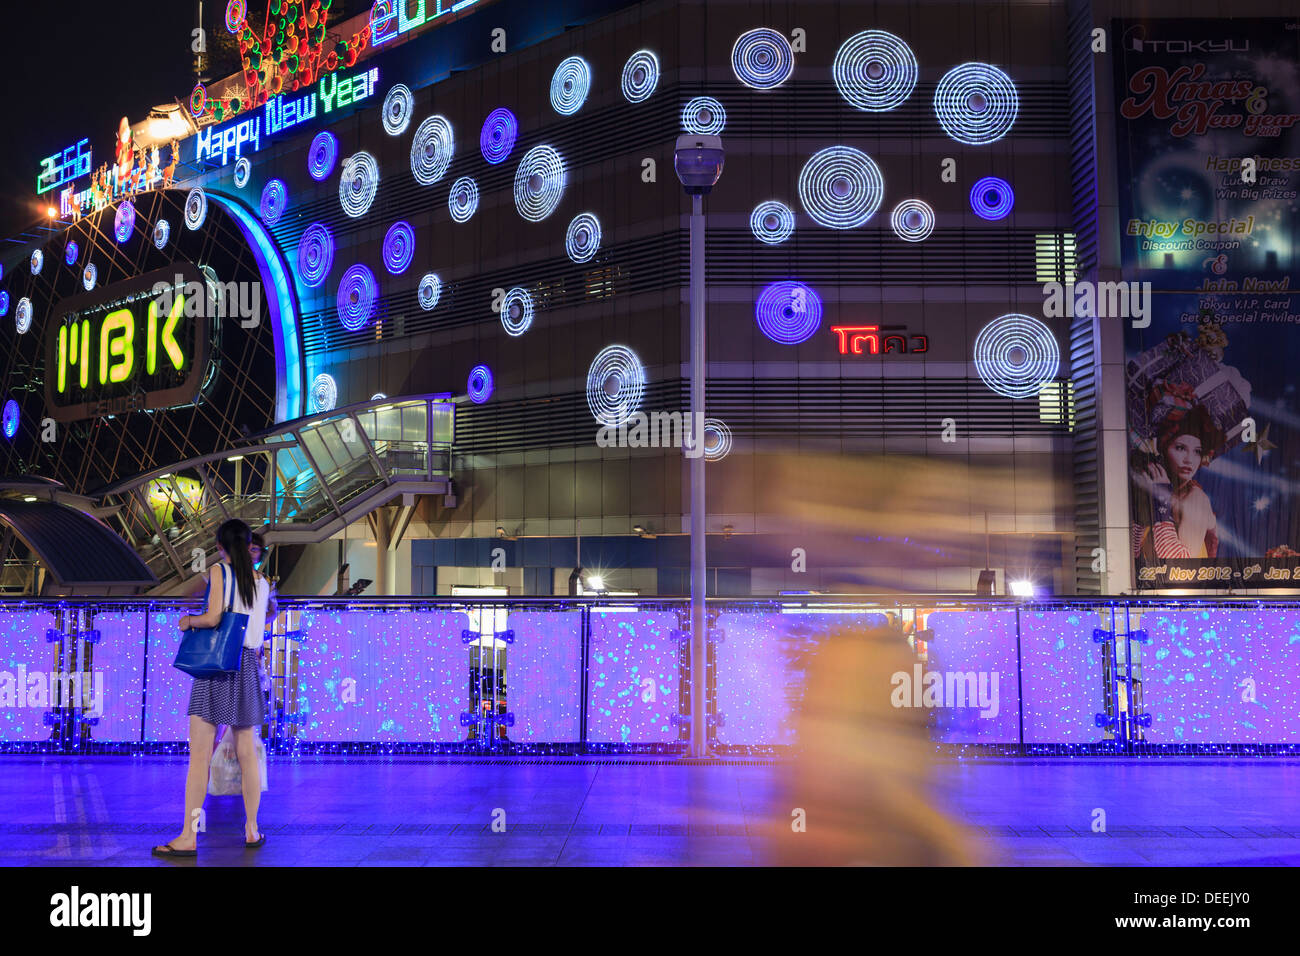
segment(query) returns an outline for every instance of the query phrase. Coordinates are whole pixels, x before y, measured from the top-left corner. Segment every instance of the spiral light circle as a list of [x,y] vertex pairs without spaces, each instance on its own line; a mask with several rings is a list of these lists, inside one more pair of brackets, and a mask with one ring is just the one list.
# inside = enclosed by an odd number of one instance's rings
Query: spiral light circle
[[82,278],[83,286],[86,291],[90,291],[95,288],[97,281],[97,268],[94,263],[88,263],[83,271]]
[[773,245],[782,243],[792,235],[795,227],[794,213],[790,207],[778,201],[772,200],[759,203],[752,212],[750,219],[751,231],[758,240],[766,244]]
[[74,240],[69,240],[65,247],[65,264],[71,266],[75,264],[78,256],[79,250],[78,243]]
[[892,229],[899,238],[909,242],[919,242],[929,237],[935,227],[935,213],[930,205],[919,199],[906,199],[897,204],[891,213],[890,221]]
[[706,461],[713,462],[722,460],[731,452],[733,444],[733,437],[730,429],[723,420],[712,418],[706,418],[704,424],[704,456]]
[[15,312],[15,325],[17,333],[24,334],[29,330],[32,324],[33,316],[33,306],[30,297],[21,297],[18,303]]
[[1024,314],[1010,313],[993,320],[978,333],[974,345],[974,363],[980,377],[991,391],[1006,397],[1016,399],[1037,395],[1044,386],[1055,379],[1060,365],[1060,348],[1053,333],[1043,322]]
[[374,273],[364,264],[355,264],[347,269],[339,283],[336,299],[337,312],[340,323],[346,330],[356,332],[366,327],[373,318],[377,307],[378,287]]
[[591,67],[582,57],[572,56],[563,60],[554,72],[550,87],[550,102],[555,111],[562,115],[573,115],[580,109],[589,94],[591,85]]
[[755,318],[760,329],[769,339],[780,344],[797,345],[811,338],[821,327],[823,309],[820,297],[809,285],[795,281],[780,281],[767,285],[757,298],[755,306]]
[[414,134],[410,155],[410,164],[413,176],[420,185],[430,185],[441,179],[446,173],[454,153],[454,135],[450,122],[442,115],[433,115],[423,121]]
[[309,173],[314,180],[318,182],[324,181],[332,174],[338,154],[338,144],[337,137],[329,131],[322,131],[314,137],[309,147],[307,164]]
[[418,287],[418,298],[421,308],[426,311],[431,311],[436,307],[440,299],[442,286],[439,276],[433,273],[427,273],[422,278]]
[[563,158],[554,148],[548,145],[539,145],[529,150],[521,160],[514,179],[514,197],[517,210],[524,219],[535,222],[541,221],[553,213],[562,199],[567,180],[567,174]]
[[516,142],[519,129],[517,119],[509,109],[497,108],[490,113],[483,124],[480,136],[480,148],[484,159],[490,164],[496,165],[505,161],[509,156]]
[[656,90],[660,77],[660,63],[656,54],[648,50],[640,50],[633,54],[626,62],[622,72],[621,85],[623,94],[630,103],[640,103],[649,98]]
[[166,246],[170,238],[170,224],[168,220],[164,218],[156,222],[153,232],[153,241],[156,247],[160,250]]
[[35,249],[32,253],[30,259],[30,270],[32,275],[39,275],[43,268],[44,260],[43,250]]
[[260,213],[263,220],[267,225],[272,226],[278,223],[287,207],[288,201],[288,194],[287,187],[281,179],[272,179],[266,183],[262,192],[260,203]]
[[240,157],[235,163],[233,179],[234,185],[238,188],[243,188],[248,182],[251,172],[251,161],[246,157]]
[[9,293],[6,291],[0,290],[0,318],[8,314],[10,300]]
[[731,55],[732,69],[737,79],[743,84],[754,89],[768,90],[778,87],[792,75],[794,67],[794,55],[790,42],[783,34],[768,28],[756,28],[740,35],[733,46]]
[[246,16],[246,0],[229,0],[226,10],[225,21],[228,32],[233,33],[238,32]]
[[500,313],[501,322],[506,332],[513,337],[518,337],[529,329],[534,317],[534,303],[531,294],[521,287],[514,287],[507,292],[501,304]]
[[683,108],[681,115],[682,128],[689,133],[699,135],[720,135],[726,127],[726,113],[721,103],[713,97],[702,96],[691,99]]
[[849,229],[863,225],[876,213],[883,199],[884,183],[879,167],[869,156],[856,148],[845,146],[832,146],[815,153],[801,170],[798,180],[798,190],[804,210],[818,224],[828,228]]
[[566,252],[572,261],[579,264],[588,262],[595,256],[601,243],[602,233],[600,222],[593,213],[581,213],[572,220],[566,232]]
[[11,440],[16,436],[18,430],[20,414],[18,403],[13,399],[7,399],[4,405],[2,416],[3,423],[2,425],[4,437]]
[[969,199],[972,210],[982,218],[992,221],[1000,220],[1009,215],[1014,206],[1014,191],[1008,182],[1000,178],[991,176],[980,179],[973,185],[969,195]]
[[914,53],[902,39],[885,31],[869,30],[851,36],[838,49],[832,65],[832,78],[842,98],[858,110],[877,112],[896,109],[912,94],[918,82],[918,64]]
[[414,108],[414,98],[410,88],[403,84],[397,84],[388,92],[383,103],[383,116],[382,120],[385,131],[390,135],[396,136],[402,133],[408,128]]
[[129,240],[134,228],[136,217],[136,211],[133,203],[129,200],[124,200],[118,207],[115,215],[114,226],[114,234],[117,241],[123,243]]
[[340,203],[345,213],[352,218],[359,218],[367,212],[372,204],[377,193],[379,178],[378,163],[373,155],[362,150],[346,159],[342,165],[339,188]]
[[336,407],[338,395],[337,385],[333,377],[326,373],[321,373],[313,380],[310,391],[313,408],[316,413],[330,411]]
[[456,222],[461,223],[467,222],[477,211],[479,203],[479,189],[477,184],[471,177],[464,176],[457,179],[450,189],[448,201],[451,218]]
[[638,409],[643,399],[646,385],[646,374],[640,359],[632,350],[623,346],[613,345],[605,348],[595,357],[589,368],[586,387],[589,409],[597,421],[606,426],[619,426],[628,420]]
[[208,202],[205,193],[201,187],[195,187],[188,193],[184,208],[184,219],[186,227],[191,230],[198,230],[203,224],[206,218]]
[[385,267],[390,273],[397,275],[405,272],[413,260],[415,249],[415,233],[413,227],[407,221],[397,221],[390,227],[385,236],[382,249],[382,255]]
[[972,62],[953,67],[939,80],[934,97],[934,109],[940,125],[950,138],[967,145],[985,145],[999,140],[1010,131],[1018,115],[1018,94],[1014,83],[1005,72],[989,64]]
[[467,381],[467,392],[472,402],[476,404],[486,403],[494,390],[494,379],[488,366],[480,364],[476,366],[470,371]]
[[322,222],[316,222],[307,227],[304,231],[298,247],[298,257],[299,275],[305,285],[315,288],[324,284],[332,268],[334,255],[334,241],[331,231]]

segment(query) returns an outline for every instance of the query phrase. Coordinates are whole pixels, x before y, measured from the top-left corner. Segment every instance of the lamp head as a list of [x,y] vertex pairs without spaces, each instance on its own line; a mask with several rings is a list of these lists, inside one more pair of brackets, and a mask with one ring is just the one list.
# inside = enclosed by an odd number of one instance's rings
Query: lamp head
[[678,137],[675,147],[674,168],[688,195],[707,195],[720,178],[724,167],[725,153],[721,138],[715,135],[685,134]]

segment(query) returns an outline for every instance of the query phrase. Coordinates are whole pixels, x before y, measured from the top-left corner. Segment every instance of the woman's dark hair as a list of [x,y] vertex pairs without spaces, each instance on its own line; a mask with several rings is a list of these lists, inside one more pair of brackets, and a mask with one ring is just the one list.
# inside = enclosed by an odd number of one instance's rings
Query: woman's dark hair
[[1189,409],[1172,411],[1164,420],[1158,428],[1157,447],[1162,457],[1165,453],[1168,447],[1181,436],[1189,435],[1199,440],[1202,445],[1202,457],[1206,463],[1219,451],[1225,438],[1208,411],[1203,405],[1197,404]]
[[251,606],[255,596],[254,572],[250,552],[251,530],[247,524],[237,519],[232,519],[225,522],[219,527],[217,537],[218,543],[229,559],[234,575],[235,584],[245,606]]

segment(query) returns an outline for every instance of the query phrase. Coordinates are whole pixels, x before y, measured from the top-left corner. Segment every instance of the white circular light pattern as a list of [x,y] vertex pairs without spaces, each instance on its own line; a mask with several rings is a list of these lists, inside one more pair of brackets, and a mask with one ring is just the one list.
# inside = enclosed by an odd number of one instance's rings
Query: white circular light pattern
[[706,418],[704,425],[704,456],[707,461],[713,462],[722,460],[730,453],[733,443],[732,433],[729,427],[721,419]]
[[160,250],[164,249],[168,242],[170,237],[170,224],[168,220],[164,218],[156,222],[153,232],[153,241],[156,247]]
[[90,291],[95,288],[97,281],[97,268],[94,263],[88,263],[84,269],[82,278],[84,290]]
[[42,250],[36,248],[32,253],[30,259],[30,270],[32,275],[39,275],[43,268],[44,258]]
[[467,222],[478,210],[480,194],[478,185],[472,177],[464,176],[457,179],[451,187],[448,200],[450,213],[453,220],[459,223]]
[[602,233],[600,222],[593,213],[581,213],[572,220],[566,232],[566,252],[572,261],[579,264],[588,262],[595,256],[601,243]]
[[560,203],[566,186],[567,176],[563,158],[554,148],[548,145],[539,145],[529,150],[521,160],[514,179],[514,197],[517,210],[524,219],[535,222],[541,221],[553,213]]
[[890,219],[892,229],[899,238],[909,242],[919,242],[929,237],[935,227],[935,213],[930,205],[919,199],[906,199],[897,204],[892,211]]
[[410,88],[403,84],[397,84],[386,95],[383,105],[383,125],[386,132],[390,135],[396,136],[404,132],[408,127],[414,107],[414,98]]
[[935,90],[934,109],[940,125],[951,138],[966,145],[985,145],[999,140],[1010,131],[1018,115],[1018,94],[1014,83],[1005,72],[990,64],[971,62],[952,67],[941,79]]
[[518,337],[530,328],[534,315],[534,304],[531,294],[521,287],[514,287],[507,292],[501,304],[500,315],[502,324],[506,332],[513,337]]
[[623,346],[607,346],[593,360],[587,376],[587,399],[590,410],[597,421],[606,426],[618,426],[625,422],[638,410],[643,398],[646,385],[646,375],[642,363],[633,351]]
[[1060,351],[1055,336],[1043,322],[1024,314],[1010,313],[993,320],[978,333],[974,345],[974,363],[980,377],[991,390],[1006,397],[1016,399],[1037,395],[1043,387],[1055,379],[1060,366]]
[[810,158],[799,174],[798,189],[803,209],[818,224],[828,228],[851,229],[865,224],[878,210],[883,198],[884,182],[879,168],[869,156],[856,148],[845,146],[832,146],[819,151]]
[[440,299],[442,284],[439,276],[433,273],[427,273],[422,278],[418,287],[418,297],[421,308],[426,311],[430,311],[436,307]]
[[766,244],[773,245],[782,243],[792,235],[795,227],[794,211],[782,202],[771,200],[758,204],[754,209],[750,218],[751,231],[758,240]]
[[338,391],[336,382],[332,376],[326,373],[321,373],[314,378],[310,392],[314,410],[318,413],[334,409],[337,403]]
[[591,67],[582,57],[572,56],[562,61],[554,72],[550,87],[550,102],[555,111],[562,115],[573,115],[580,109],[589,94],[591,85]]
[[885,31],[867,30],[851,37],[839,47],[832,65],[832,77],[839,93],[848,104],[860,110],[875,112],[892,110],[901,105],[915,89],[918,79],[918,64],[914,53],[902,39]]
[[622,73],[621,84],[623,94],[629,102],[638,103],[645,101],[654,93],[660,78],[660,63],[656,54],[648,50],[639,50],[627,60]]
[[373,155],[364,150],[349,157],[342,165],[339,189],[340,202],[345,213],[352,218],[359,218],[368,211],[376,196],[379,180],[379,170],[377,161]]
[[731,57],[733,71],[737,79],[743,84],[754,89],[768,90],[778,87],[792,75],[794,67],[794,55],[790,42],[783,34],[768,28],[758,28],[740,35],[733,46]]
[[682,110],[681,119],[682,127],[686,132],[697,135],[720,135],[726,127],[726,111],[716,98],[704,96],[691,99]]
[[443,115],[433,115],[423,121],[414,134],[410,155],[410,164],[413,176],[420,185],[430,185],[441,179],[446,173],[454,153],[454,134],[450,123]]
[[235,164],[233,180],[234,184],[237,188],[243,188],[248,182],[251,172],[251,161],[246,157],[240,157]]
[[15,312],[15,323],[16,331],[20,334],[25,334],[31,327],[33,315],[33,306],[30,297],[21,297],[17,305]]
[[207,210],[207,196],[201,187],[195,187],[188,193],[184,208],[184,219],[186,227],[191,230],[198,230],[203,224],[206,218]]

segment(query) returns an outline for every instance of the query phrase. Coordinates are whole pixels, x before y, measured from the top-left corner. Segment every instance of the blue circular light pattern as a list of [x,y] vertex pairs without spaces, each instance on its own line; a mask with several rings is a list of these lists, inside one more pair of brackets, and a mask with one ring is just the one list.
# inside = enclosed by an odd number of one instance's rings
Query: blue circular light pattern
[[550,87],[550,103],[557,113],[568,116],[576,113],[584,103],[590,91],[591,83],[591,67],[582,57],[572,56],[562,61],[554,72]]
[[383,105],[383,125],[386,132],[390,135],[396,136],[402,133],[408,128],[414,108],[414,98],[410,88],[403,84],[397,84],[386,95]]
[[995,221],[1005,218],[1014,208],[1014,191],[1008,182],[1000,178],[990,176],[978,180],[972,187],[969,197],[971,208],[978,215],[986,220]]
[[39,249],[34,249],[30,258],[30,270],[32,275],[39,275],[42,270],[44,262],[43,252]]
[[251,172],[251,161],[246,157],[240,157],[236,162],[234,170],[233,180],[234,184],[237,188],[243,188],[248,182]]
[[521,160],[514,179],[514,197],[517,210],[524,219],[535,222],[541,221],[553,213],[561,201],[567,182],[567,173],[563,159],[556,149],[548,145],[539,145],[529,150]]
[[737,79],[743,84],[756,90],[768,90],[778,87],[791,77],[794,67],[794,55],[790,42],[783,34],[768,28],[756,28],[740,35],[733,46],[731,55],[732,69]]
[[490,113],[483,124],[480,137],[480,148],[484,159],[490,164],[496,165],[505,161],[509,156],[516,142],[519,129],[517,119],[509,109],[497,108]]
[[725,128],[726,118],[725,110],[720,102],[712,97],[703,96],[691,99],[682,110],[681,121],[683,129],[689,133],[699,135],[720,135]]
[[464,176],[457,179],[450,188],[448,203],[451,217],[455,222],[462,223],[467,222],[477,211],[479,203],[479,189],[477,184],[471,177]]
[[184,221],[188,229],[197,230],[202,226],[206,218],[207,210],[207,196],[201,187],[195,187],[188,193],[184,209]]
[[440,299],[442,286],[439,276],[433,273],[427,273],[422,278],[418,287],[418,298],[421,308],[426,311],[430,311],[436,307]]
[[450,122],[442,115],[435,115],[426,119],[417,129],[414,135],[410,155],[410,164],[413,176],[420,185],[430,185],[441,179],[446,173],[454,153],[454,135]]
[[413,260],[415,249],[415,233],[413,227],[407,221],[397,221],[390,227],[385,236],[382,249],[382,256],[385,267],[391,274],[398,275],[406,271]]
[[756,238],[765,244],[774,245],[782,243],[792,235],[795,227],[795,220],[793,210],[782,202],[771,200],[758,204],[751,214],[750,220],[751,230]]
[[779,281],[766,286],[758,297],[755,307],[755,317],[760,330],[771,340],[780,344],[796,345],[806,341],[818,332],[821,326],[823,309],[820,297],[809,285],[795,281]]
[[337,313],[340,323],[346,330],[354,332],[364,329],[373,318],[377,306],[378,287],[376,279],[372,271],[363,264],[355,264],[347,269],[339,283],[336,298]]
[[135,225],[136,211],[133,203],[129,200],[124,200],[119,206],[115,215],[114,234],[117,242],[124,243],[130,238]]
[[951,138],[966,145],[985,145],[999,140],[1009,132],[1018,115],[1018,94],[1014,83],[1005,72],[989,64],[972,62],[955,66],[943,76],[936,88],[933,107],[940,125]]
[[19,423],[19,406],[15,400],[10,399],[5,402],[3,410],[3,433],[6,439],[12,440],[16,436]]
[[337,137],[333,133],[323,130],[314,137],[309,147],[307,164],[309,173],[314,180],[320,182],[325,180],[332,174],[337,157],[338,149]]
[[327,373],[321,373],[314,378],[310,391],[314,412],[319,413],[329,411],[336,407],[338,395],[337,385],[333,377]]
[[267,225],[272,226],[278,223],[287,207],[288,201],[288,192],[287,187],[281,179],[272,179],[266,183],[262,192],[260,203],[260,213],[263,220]]
[[21,297],[15,311],[15,323],[17,333],[24,334],[30,329],[33,317],[33,307],[30,298],[26,297]]
[[65,253],[64,257],[66,265],[71,266],[76,263],[79,251],[79,247],[75,240],[69,240],[65,248]]
[[616,427],[627,421],[638,410],[643,399],[646,385],[645,369],[636,353],[624,346],[614,345],[601,350],[590,365],[587,378],[586,389],[589,408],[595,419],[603,425]]
[[153,232],[153,241],[156,247],[160,250],[164,249],[170,238],[170,224],[168,220],[164,218],[156,222]]
[[850,37],[838,49],[832,65],[832,78],[842,98],[850,105],[862,111],[878,112],[896,109],[912,94],[918,82],[918,63],[912,50],[902,39],[885,31],[867,30]]
[[930,205],[919,199],[906,199],[897,204],[892,211],[890,219],[891,227],[899,238],[909,242],[920,242],[929,237],[935,226],[935,213]]
[[1060,349],[1055,337],[1043,322],[1024,314],[1010,313],[993,320],[978,333],[974,345],[974,363],[979,376],[993,392],[1015,400],[1037,395],[1043,387],[1055,379],[1060,367]]
[[8,314],[10,299],[8,291],[0,291],[0,318]]
[[600,222],[593,213],[581,213],[572,220],[566,232],[566,252],[572,261],[579,264],[588,262],[596,255],[603,237]]
[[323,285],[332,269],[335,247],[331,231],[322,222],[316,222],[307,227],[303,234],[298,247],[298,257],[299,275],[305,285],[314,288]]
[[660,77],[660,63],[656,54],[648,50],[640,50],[633,54],[626,62],[622,72],[621,85],[623,94],[630,103],[640,103],[649,98],[656,90]]
[[706,460],[711,462],[723,460],[732,451],[733,441],[732,432],[725,422],[719,419],[711,418],[706,418],[704,424],[704,456]]
[[506,332],[513,337],[519,337],[530,328],[534,317],[534,303],[531,294],[521,287],[514,287],[507,292],[501,304],[500,311],[501,322]]
[[352,218],[359,218],[368,211],[377,193],[379,178],[378,163],[373,155],[364,150],[349,157],[344,161],[341,172],[339,190],[340,203],[345,213]]
[[801,170],[798,180],[798,190],[803,208],[814,221],[827,228],[849,229],[864,225],[878,210],[883,198],[884,182],[879,168],[869,156],[856,148],[845,146],[832,146],[815,153]]
[[88,263],[83,271],[82,278],[83,286],[86,291],[90,291],[94,289],[97,283],[97,268],[94,263]]
[[472,402],[476,404],[486,403],[494,390],[494,379],[488,366],[480,364],[476,366],[470,371],[467,382],[467,392]]

